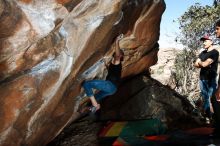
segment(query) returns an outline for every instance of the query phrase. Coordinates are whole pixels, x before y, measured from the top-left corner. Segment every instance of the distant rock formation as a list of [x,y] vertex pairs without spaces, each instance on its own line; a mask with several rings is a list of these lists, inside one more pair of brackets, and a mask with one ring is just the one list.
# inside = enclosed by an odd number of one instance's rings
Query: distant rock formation
[[82,81],[97,76],[101,78],[105,77],[104,66],[102,62],[103,58],[109,59],[112,54],[114,40],[120,33],[124,33],[125,37],[120,43],[120,47],[124,49],[125,55],[123,66],[123,78],[135,75],[146,70],[157,62],[157,43],[159,35],[161,16],[165,9],[165,5],[164,0],[103,0],[0,0],[0,85],[1,101],[0,112],[0,146],[17,146],[21,145],[42,146],[50,141],[69,123],[74,120],[79,116],[76,111],[82,98],[80,95],[80,90]]
[[[175,59],[178,52],[178,49],[172,48],[160,48],[158,52],[158,60],[157,64],[154,65],[150,67],[150,71],[151,77],[157,80],[163,84],[166,85],[170,86],[173,90],[176,87],[175,82],[174,78],[173,80],[173,75],[175,72]],[[179,51],[180,53],[180,50]]]

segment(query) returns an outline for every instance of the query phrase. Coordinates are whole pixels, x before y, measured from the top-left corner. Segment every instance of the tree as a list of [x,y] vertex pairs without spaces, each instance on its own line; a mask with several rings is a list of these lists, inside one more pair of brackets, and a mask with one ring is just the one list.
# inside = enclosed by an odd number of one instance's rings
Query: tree
[[181,35],[179,39],[182,44],[186,46],[190,49],[196,49],[200,46],[198,42],[199,42],[199,38],[205,34],[205,33],[209,33],[210,35],[214,35],[215,26],[214,25],[217,19],[219,19],[220,9],[220,5],[212,6],[202,6],[198,3],[195,3],[197,4],[191,6],[178,20],[180,25]]
[[220,4],[220,0],[214,0],[213,5],[216,7]]
[[[185,46],[184,50],[176,57],[175,65],[176,71],[176,78],[178,87],[181,94],[186,95],[190,98],[197,96],[199,96],[197,90],[198,92],[198,72],[199,70],[194,68],[193,66],[193,62],[197,57],[198,53],[198,49],[201,48],[201,44],[200,39],[204,34],[207,34],[214,35],[215,27],[215,23],[218,18],[219,20],[220,14],[220,9],[219,0],[214,0],[213,5],[214,6],[202,6],[198,3],[195,4],[190,7],[178,20],[180,27],[181,33],[177,38],[178,41]],[[197,74],[197,76],[194,75]]]

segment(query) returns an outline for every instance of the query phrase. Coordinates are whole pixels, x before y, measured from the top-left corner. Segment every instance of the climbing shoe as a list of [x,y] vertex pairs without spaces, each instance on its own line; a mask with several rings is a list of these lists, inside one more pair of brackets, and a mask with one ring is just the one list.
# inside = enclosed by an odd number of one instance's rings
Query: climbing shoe
[[206,117],[205,119],[205,123],[208,125],[211,124],[210,118]]
[[91,106],[89,109],[91,113],[95,113],[97,109],[95,108],[97,107]]

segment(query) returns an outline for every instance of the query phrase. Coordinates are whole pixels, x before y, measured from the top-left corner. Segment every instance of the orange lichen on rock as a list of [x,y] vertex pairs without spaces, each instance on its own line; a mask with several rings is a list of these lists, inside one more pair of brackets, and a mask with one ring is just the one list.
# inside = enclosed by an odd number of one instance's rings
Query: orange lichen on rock
[[32,2],[32,0],[18,0],[24,3],[28,4]]
[[71,0],[56,0],[57,2],[57,3],[61,4],[65,4],[69,2]]

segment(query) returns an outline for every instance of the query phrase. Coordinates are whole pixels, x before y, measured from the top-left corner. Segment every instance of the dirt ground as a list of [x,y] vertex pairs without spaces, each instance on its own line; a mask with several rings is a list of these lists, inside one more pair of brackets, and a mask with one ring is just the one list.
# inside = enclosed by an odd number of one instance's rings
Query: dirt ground
[[78,121],[71,124],[64,129],[54,140],[50,142],[47,146],[96,146],[100,145],[98,140],[97,135],[102,127],[103,125],[103,123],[95,121],[94,121],[89,117],[88,116]]

